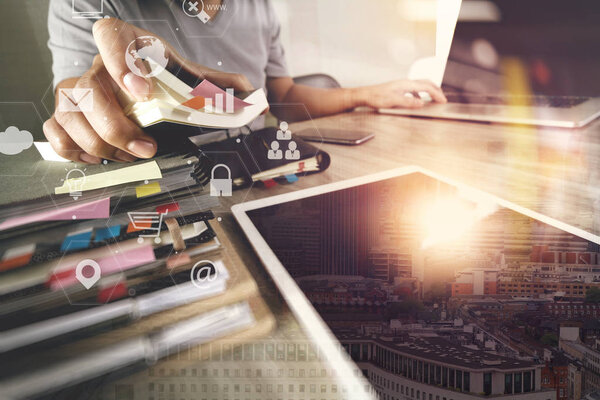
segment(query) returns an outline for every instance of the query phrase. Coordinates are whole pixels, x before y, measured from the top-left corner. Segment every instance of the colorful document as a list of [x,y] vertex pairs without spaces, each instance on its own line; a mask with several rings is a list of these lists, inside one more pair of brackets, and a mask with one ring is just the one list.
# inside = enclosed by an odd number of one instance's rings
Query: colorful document
[[89,219],[108,218],[110,210],[110,197],[86,203],[78,203],[74,205],[18,217],[10,218],[0,223],[0,231],[36,222],[64,220]]
[[161,188],[159,182],[153,182],[151,183],[136,187],[136,197],[139,198],[159,193],[161,193]]
[[7,249],[0,260],[0,272],[8,270],[22,266],[28,264],[36,248],[36,244],[32,243],[29,244]]
[[189,100],[188,100],[181,104],[182,105],[191,108],[195,110],[199,110],[204,108],[206,104],[205,98],[201,96],[196,96]]
[[[152,245],[147,245],[136,248],[132,250],[116,253],[110,255],[96,260],[100,267],[102,276],[106,276],[123,271],[152,262],[156,260]],[[65,268],[62,266],[51,275],[47,284],[53,290],[67,287],[78,283],[76,276],[76,264]]]
[[251,105],[251,104],[239,99],[233,95],[233,89],[228,89],[225,91],[207,80],[204,80],[192,90],[191,94],[196,97],[203,97],[207,106],[212,105],[212,110],[210,111],[232,113]]
[[258,89],[242,100],[235,97],[233,87],[223,90],[206,80],[199,84],[196,88],[192,88],[165,69],[153,78],[155,92],[149,101],[138,102],[123,92],[119,92],[119,100],[127,116],[140,126],[145,127],[162,122],[169,122],[202,127],[223,129],[240,128],[250,123],[268,109],[268,102],[263,89]]
[[160,169],[155,160],[147,163],[122,168],[115,170],[88,176],[81,183],[81,178],[74,178],[79,181],[66,180],[62,186],[55,188],[55,194],[63,194],[70,193],[72,185],[77,185],[81,192],[139,181],[158,179],[163,178]]
[[93,229],[89,228],[84,231],[76,232],[70,234],[66,236],[61,246],[60,250],[64,252],[69,251],[78,250],[88,248],[91,242],[92,230]]
[[96,229],[94,237],[94,242],[99,242],[118,237],[120,233],[121,229],[121,225],[115,225],[113,226]]

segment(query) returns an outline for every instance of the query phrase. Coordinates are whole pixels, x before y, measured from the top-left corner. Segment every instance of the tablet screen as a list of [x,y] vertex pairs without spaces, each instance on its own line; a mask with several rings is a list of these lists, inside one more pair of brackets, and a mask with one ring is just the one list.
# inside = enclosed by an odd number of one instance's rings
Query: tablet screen
[[406,392],[440,396],[456,391],[497,395],[544,391],[543,379],[544,355],[552,358],[559,341],[565,346],[585,336],[584,325],[600,318],[600,261],[597,244],[567,231],[500,205],[490,197],[480,196],[421,173],[413,173],[246,211],[249,218],[316,310],[379,393],[394,396]]

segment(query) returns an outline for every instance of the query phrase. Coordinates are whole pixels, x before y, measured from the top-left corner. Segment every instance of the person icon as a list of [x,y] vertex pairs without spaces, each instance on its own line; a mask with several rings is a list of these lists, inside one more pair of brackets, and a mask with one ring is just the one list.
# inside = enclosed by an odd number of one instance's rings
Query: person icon
[[290,141],[288,145],[288,150],[286,150],[285,155],[285,159],[290,160],[299,160],[300,158],[300,152],[301,151],[297,150],[297,145],[295,141]]
[[284,121],[283,120],[280,124],[280,128],[277,132],[277,140],[291,140],[292,138],[292,134],[291,130],[288,129],[288,123]]
[[268,156],[267,154],[268,159],[272,160],[276,160],[284,158],[283,157],[283,153],[281,149],[279,149],[279,142],[275,141],[271,141],[271,148],[272,149],[268,150]]

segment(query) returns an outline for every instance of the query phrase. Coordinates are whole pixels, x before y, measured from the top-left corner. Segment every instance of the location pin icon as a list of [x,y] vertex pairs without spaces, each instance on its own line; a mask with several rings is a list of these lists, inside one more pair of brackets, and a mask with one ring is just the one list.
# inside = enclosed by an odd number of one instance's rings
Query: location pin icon
[[[78,263],[76,270],[76,278],[86,289],[90,289],[101,277],[101,270],[99,264],[95,261],[90,259],[86,259]],[[90,273],[87,271],[91,268],[93,270],[93,274],[87,278],[84,274],[84,269],[86,269],[86,273]]]

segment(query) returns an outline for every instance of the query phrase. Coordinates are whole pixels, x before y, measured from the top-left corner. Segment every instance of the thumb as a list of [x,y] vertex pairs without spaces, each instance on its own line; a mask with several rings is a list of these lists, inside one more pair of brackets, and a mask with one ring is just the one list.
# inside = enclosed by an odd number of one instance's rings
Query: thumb
[[149,39],[140,39],[140,37],[148,36],[146,32],[134,26],[113,18],[99,19],[93,26],[93,35],[101,57],[107,70],[112,78],[119,86],[123,90],[138,100],[148,100],[152,92],[152,80],[144,78],[148,75],[148,69],[142,59],[134,53],[146,45]]

